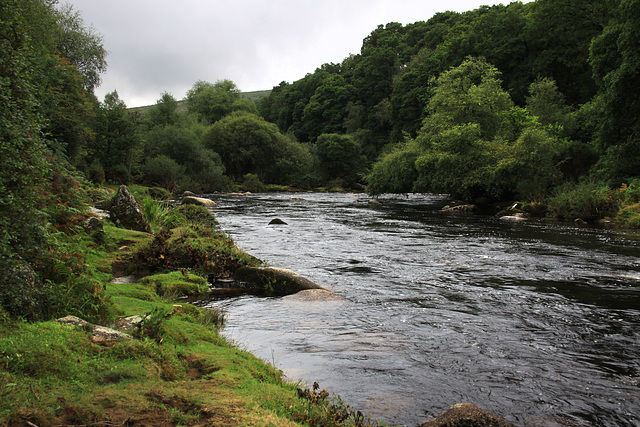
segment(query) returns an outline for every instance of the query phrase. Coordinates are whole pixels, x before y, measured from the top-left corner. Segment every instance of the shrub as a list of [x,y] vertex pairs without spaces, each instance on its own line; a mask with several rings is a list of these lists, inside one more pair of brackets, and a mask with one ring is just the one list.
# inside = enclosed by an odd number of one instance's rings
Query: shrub
[[203,226],[215,230],[219,223],[211,213],[204,206],[189,204],[178,206],[175,210],[176,214],[182,216],[189,224]]
[[176,297],[187,296],[195,296],[207,293],[209,289],[206,280],[202,277],[182,270],[164,274],[158,274],[145,277],[139,283],[154,287],[156,293],[161,296],[172,296]]
[[105,180],[105,172],[102,166],[98,160],[94,160],[88,168],[87,171],[87,178],[92,182],[96,184],[103,184]]
[[614,214],[618,208],[619,201],[617,196],[605,184],[594,182],[582,182],[577,184],[567,183],[559,187],[555,193],[548,201],[549,212],[552,216],[562,219],[568,220],[580,218],[586,221],[591,221],[601,219]]
[[164,230],[156,235],[151,243],[134,254],[132,260],[139,273],[170,271],[182,269],[190,269],[199,274],[217,277],[227,277],[240,267],[246,265],[259,265],[260,261],[237,248],[231,239],[222,233],[200,226],[192,226],[190,227],[180,227],[170,230]]
[[249,173],[243,177],[242,187],[247,191],[254,193],[258,193],[265,192],[266,188],[264,184],[259,179],[258,175]]
[[620,223],[622,226],[630,228],[640,228],[640,202],[632,205],[622,208],[618,214],[616,218],[616,222]]

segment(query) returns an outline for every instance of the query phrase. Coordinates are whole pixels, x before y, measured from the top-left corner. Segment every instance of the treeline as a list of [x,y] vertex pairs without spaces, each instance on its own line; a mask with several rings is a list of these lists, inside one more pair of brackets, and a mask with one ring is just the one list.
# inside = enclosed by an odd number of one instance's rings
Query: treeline
[[427,21],[404,25],[393,23],[378,27],[365,39],[360,53],[349,57],[339,64],[325,64],[296,83],[282,83],[258,104],[261,115],[298,140],[316,144],[323,134],[342,134],[354,141],[362,155],[360,163],[351,166],[363,177],[369,193],[442,192],[474,202],[511,199],[547,202],[557,216],[591,219],[615,213],[623,197],[625,203],[636,203],[640,165],[639,115],[640,40],[640,2],[636,0],[539,0],[525,4],[519,2],[476,9],[465,13],[446,12],[437,14]]

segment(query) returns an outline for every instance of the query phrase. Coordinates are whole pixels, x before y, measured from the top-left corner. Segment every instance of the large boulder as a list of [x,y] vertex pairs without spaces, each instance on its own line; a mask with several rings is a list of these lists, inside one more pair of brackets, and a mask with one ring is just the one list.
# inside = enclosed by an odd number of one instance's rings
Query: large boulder
[[112,200],[110,209],[109,211],[111,220],[117,225],[121,227],[133,230],[145,232],[151,232],[150,226],[144,218],[140,209],[135,199],[126,186],[122,185]]
[[233,277],[234,280],[240,283],[250,292],[261,294],[276,296],[280,296],[293,294],[303,290],[314,289],[323,289],[321,286],[302,276],[290,270],[268,267],[262,267],[244,266],[236,270]]
[[192,196],[186,196],[182,198],[182,204],[189,204],[200,205],[205,207],[209,207],[213,208],[218,206],[214,201],[209,199],[200,197]]
[[515,427],[515,425],[498,416],[469,403],[461,403],[453,406],[444,413],[436,418],[421,425],[420,427]]

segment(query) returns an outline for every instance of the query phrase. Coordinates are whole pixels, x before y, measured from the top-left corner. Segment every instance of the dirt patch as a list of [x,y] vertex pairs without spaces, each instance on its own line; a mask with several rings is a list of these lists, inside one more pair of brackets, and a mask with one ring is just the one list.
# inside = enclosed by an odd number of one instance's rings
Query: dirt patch
[[107,425],[132,426],[167,427],[176,425],[171,420],[170,414],[165,410],[158,408],[154,412],[136,413],[131,413],[125,409],[121,408],[108,408],[104,410],[103,417],[103,422],[110,423]]
[[112,274],[114,278],[122,277],[126,275],[127,267],[127,263],[121,260],[117,260],[112,263],[111,268],[112,266]]
[[220,370],[219,367],[210,365],[206,360],[201,358],[196,355],[186,355],[183,360],[187,368],[187,380],[200,380],[203,376]]

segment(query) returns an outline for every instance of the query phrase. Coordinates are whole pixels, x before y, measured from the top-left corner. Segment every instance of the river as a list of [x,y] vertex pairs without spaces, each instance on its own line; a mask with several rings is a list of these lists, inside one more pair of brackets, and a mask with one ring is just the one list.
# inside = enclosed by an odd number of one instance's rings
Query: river
[[[223,333],[238,345],[281,369],[288,378],[310,384],[317,380],[323,390],[336,394],[353,407],[391,424],[415,426],[445,411],[455,403],[468,402],[495,413],[518,425],[640,426],[640,235],[636,232],[558,224],[542,220],[507,222],[491,217],[439,212],[447,200],[441,196],[421,195],[379,197],[380,204],[368,203],[365,195],[309,193],[298,194],[278,193],[237,197],[210,195],[220,206],[214,211],[222,227],[240,248],[276,267],[291,269],[349,301],[297,302],[286,299],[245,296],[209,301],[208,306],[224,309],[229,316]],[[288,225],[268,225],[276,217]]]

